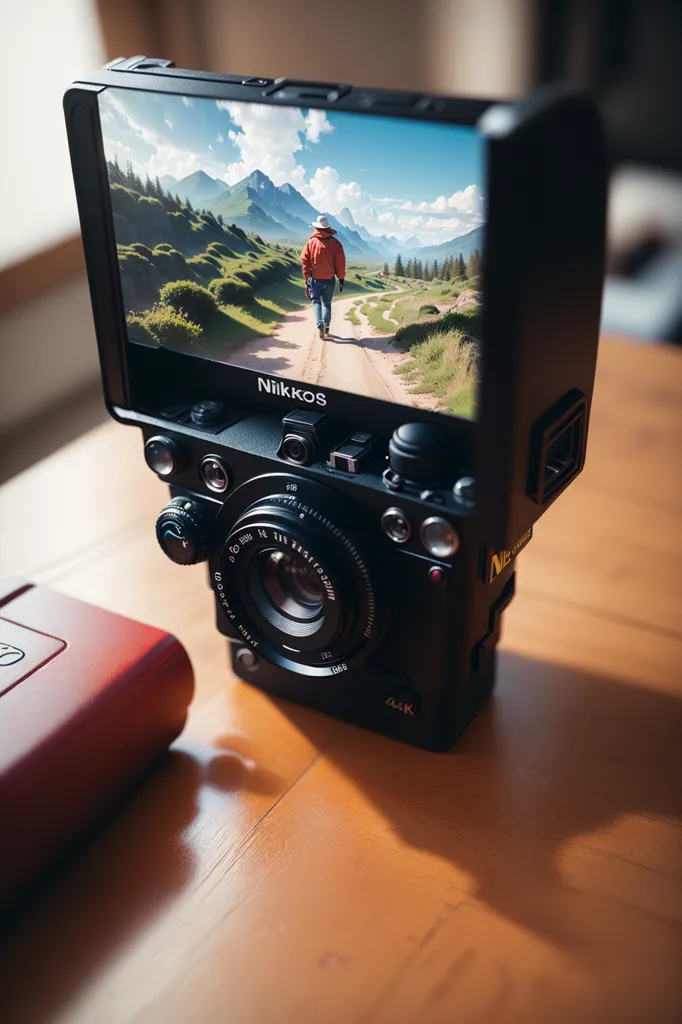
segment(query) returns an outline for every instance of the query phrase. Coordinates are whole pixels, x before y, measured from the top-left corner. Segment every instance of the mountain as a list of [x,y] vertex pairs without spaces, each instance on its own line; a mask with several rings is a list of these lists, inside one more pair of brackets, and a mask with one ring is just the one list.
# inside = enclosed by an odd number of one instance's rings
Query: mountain
[[337,220],[345,227],[354,231],[359,235],[361,239],[369,244],[373,250],[377,252],[379,258],[383,258],[395,256],[399,250],[399,244],[394,237],[385,235],[375,236],[365,228],[357,223],[354,218],[352,213],[348,207],[344,207],[337,216]]
[[[235,223],[244,230],[258,233],[269,239],[288,239],[300,242],[309,237],[312,223],[316,220],[320,212],[308,200],[289,183],[276,187],[269,177],[260,170],[255,170],[243,179],[227,189],[222,195],[210,202],[210,208],[216,216],[220,214],[227,223]],[[331,226],[336,229],[337,235],[348,255],[373,260],[381,259],[379,251],[365,241],[357,231],[347,228],[331,214],[327,214]]]
[[206,207],[227,191],[228,187],[224,181],[211,177],[202,170],[198,170],[178,181],[177,181],[172,191],[180,196],[181,200],[189,200],[194,207]]
[[175,195],[175,191],[179,180],[171,175],[167,174],[160,177],[160,184],[162,185],[163,189]]
[[450,255],[455,257],[461,252],[464,259],[468,259],[476,247],[482,252],[484,237],[484,229],[482,225],[465,234],[440,244],[408,249],[405,242],[405,251],[401,253],[403,259],[412,257],[424,260],[443,259]]

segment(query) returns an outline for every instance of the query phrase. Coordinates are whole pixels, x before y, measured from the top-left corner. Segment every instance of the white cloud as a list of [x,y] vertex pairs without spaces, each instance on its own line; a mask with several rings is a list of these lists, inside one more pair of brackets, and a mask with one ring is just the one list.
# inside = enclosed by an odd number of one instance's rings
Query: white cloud
[[182,101],[185,106],[189,108],[193,107],[193,102],[190,98],[186,96],[182,96]]
[[221,143],[225,142],[224,141],[224,137],[222,133],[218,133],[216,137],[216,142]]
[[207,156],[205,152],[197,153],[176,146],[163,135],[136,122],[122,101],[109,90],[102,94],[100,102],[107,115],[105,128],[103,132],[106,157],[112,160],[115,155],[123,165],[129,158],[138,174],[148,174],[153,178],[167,174],[179,179],[200,169],[215,177],[222,177],[224,173],[224,164]]
[[263,171],[277,186],[289,182],[298,188],[302,186],[305,179],[305,169],[297,162],[296,154],[302,150],[305,140],[311,143],[317,143],[321,135],[332,130],[324,112],[311,110],[305,118],[299,109],[229,101],[217,101],[218,109],[226,111],[237,128],[229,130],[228,137],[240,150],[240,160],[228,165],[224,175],[229,184],[233,184],[256,169]]
[[483,198],[479,188],[472,184],[461,190],[454,193],[448,198],[441,196],[431,203],[423,201],[418,204],[408,201],[401,205],[400,209],[407,211],[446,213],[453,210],[465,217],[476,217],[482,220],[483,212]]
[[305,119],[306,129],[306,140],[313,143],[319,142],[320,134],[327,133],[333,131],[333,126],[327,119],[325,111],[310,108]]
[[164,117],[164,122],[169,129],[173,131],[174,125],[173,120],[168,116]]

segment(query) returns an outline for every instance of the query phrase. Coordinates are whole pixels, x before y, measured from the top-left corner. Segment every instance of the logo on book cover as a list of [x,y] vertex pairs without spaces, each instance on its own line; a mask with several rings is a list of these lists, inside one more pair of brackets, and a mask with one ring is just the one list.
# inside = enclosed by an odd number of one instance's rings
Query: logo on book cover
[[25,652],[14,646],[0,642],[0,668],[12,666],[25,657]]

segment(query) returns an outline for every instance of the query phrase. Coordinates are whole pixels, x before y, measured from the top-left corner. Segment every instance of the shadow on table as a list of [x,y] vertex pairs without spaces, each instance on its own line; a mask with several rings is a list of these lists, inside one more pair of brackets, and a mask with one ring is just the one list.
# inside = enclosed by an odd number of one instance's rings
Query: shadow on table
[[0,1019],[5,1024],[31,1024],[53,1018],[61,1007],[102,969],[116,952],[144,928],[190,885],[197,867],[188,832],[197,817],[201,792],[205,787],[225,792],[242,789],[264,794],[278,792],[281,780],[259,768],[240,748],[240,738],[227,735],[216,738],[204,763],[187,753],[172,750],[159,767],[87,840],[65,857],[18,908],[0,924]]
[[[586,947],[595,925],[589,919],[609,885],[608,874],[622,853],[599,852],[598,839],[590,851],[598,858],[586,869],[590,879],[598,878],[594,896],[564,880],[557,863],[573,840],[613,825],[625,815],[682,819],[682,701],[658,691],[504,653],[499,656],[498,687],[495,695],[449,754],[428,753],[356,728],[342,730],[323,755],[359,788],[393,829],[410,845],[442,857],[472,877],[471,892],[496,912],[556,945],[577,951]],[[642,840],[627,823],[630,864],[624,863],[612,890],[616,904],[633,878],[650,880],[659,870],[655,864],[637,863],[640,846],[652,849],[651,838]],[[675,911],[664,903],[665,881],[661,887],[654,877],[651,891],[628,892],[627,903],[675,920]],[[585,847],[571,863],[579,865]],[[668,876],[668,891],[675,884]]]

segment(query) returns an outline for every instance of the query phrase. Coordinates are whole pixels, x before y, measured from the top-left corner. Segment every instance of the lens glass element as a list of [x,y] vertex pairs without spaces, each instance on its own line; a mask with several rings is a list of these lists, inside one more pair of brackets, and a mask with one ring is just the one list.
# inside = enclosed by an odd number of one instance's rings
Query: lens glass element
[[323,610],[324,588],[317,572],[300,556],[294,553],[280,550],[270,550],[262,553],[259,559],[260,582],[269,601],[276,610],[296,620],[307,622],[317,618]]
[[310,455],[310,446],[308,442],[305,438],[295,435],[287,435],[282,444],[282,454],[288,460],[301,465],[305,464],[309,461]]

